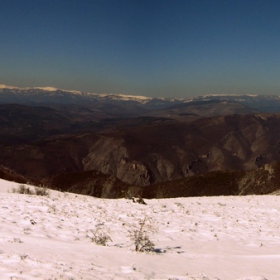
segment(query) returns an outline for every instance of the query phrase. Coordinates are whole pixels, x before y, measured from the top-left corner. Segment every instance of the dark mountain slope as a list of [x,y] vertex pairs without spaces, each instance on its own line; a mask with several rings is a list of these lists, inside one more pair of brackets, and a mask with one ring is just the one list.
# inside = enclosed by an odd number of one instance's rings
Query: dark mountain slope
[[145,198],[166,198],[177,197],[200,196],[238,195],[250,195],[254,194],[259,195],[272,193],[280,189],[280,163],[274,163],[272,164],[268,164],[259,169],[252,171],[220,171],[210,172],[204,175],[194,176],[168,182],[160,183],[144,188],[141,195]]
[[196,174],[201,174],[209,171],[222,170],[249,170],[257,168],[275,160],[280,160],[280,115],[269,115],[258,114],[245,116],[234,115],[200,119],[189,123],[182,123],[174,121],[165,121],[158,123],[151,123],[133,128],[124,127],[116,131],[111,131],[102,134],[99,138],[91,147],[88,154],[83,160],[84,170],[98,170],[106,174],[111,174],[128,183],[143,186],[168,180],[172,180]]
[[77,132],[73,134],[53,136],[45,140],[36,141],[31,143],[11,144],[0,145],[0,164],[8,167],[23,175],[30,177],[45,178],[59,173],[90,170],[96,170],[108,175],[112,175],[129,184],[140,186],[147,186],[158,182],[162,182],[217,170],[252,170],[274,161],[280,160],[280,115],[270,114],[257,114],[255,115],[242,115],[222,116],[200,119],[186,123],[168,119],[158,118],[142,118],[117,123],[97,132]]
[[[51,107],[41,107],[12,104],[0,105],[0,164],[8,167],[25,176],[42,179],[65,172],[96,170],[108,175],[112,175],[129,184],[140,186],[147,186],[160,182],[168,181],[217,170],[252,170],[276,160],[280,160],[280,115],[276,114],[227,115],[210,117],[204,117],[193,114],[195,109],[197,113],[216,114],[223,107],[225,115],[236,110],[248,110],[243,106],[231,102],[197,101],[190,104],[173,105],[173,109],[183,109],[185,113],[176,113],[176,118],[164,116],[125,117],[126,113],[121,117],[121,103],[115,104],[109,114],[110,106],[99,103],[83,105],[65,104],[56,104]],[[195,118],[188,118],[183,114],[189,114]],[[50,98],[50,92],[45,92],[46,97]],[[74,94],[67,93],[69,98]],[[38,98],[36,90],[33,94]]]
[[157,198],[188,197],[193,196],[209,196],[232,195],[254,195],[270,194],[280,190],[280,163],[267,164],[259,169],[251,171],[217,171],[211,172],[201,175],[196,175],[172,181],[159,183],[145,187],[140,187],[130,186],[120,181],[116,178],[110,175],[105,175],[96,171],[90,171],[67,173],[57,175],[48,182],[51,187],[59,190],[105,198],[132,198],[130,197]]
[[115,198],[126,197],[130,191],[130,195],[136,195],[140,193],[140,188],[134,188],[122,182],[115,177],[111,175],[105,175],[100,172],[92,170],[94,171],[74,172],[68,173],[64,173],[57,175],[50,179],[47,183],[50,187],[58,190],[70,192],[87,195],[103,198]]
[[[0,178],[9,181],[14,181],[12,182],[22,183],[24,184],[30,182],[29,179],[19,174],[18,174],[12,170],[7,168],[3,166],[0,166]],[[39,184],[38,182],[34,182],[34,183],[38,183]]]

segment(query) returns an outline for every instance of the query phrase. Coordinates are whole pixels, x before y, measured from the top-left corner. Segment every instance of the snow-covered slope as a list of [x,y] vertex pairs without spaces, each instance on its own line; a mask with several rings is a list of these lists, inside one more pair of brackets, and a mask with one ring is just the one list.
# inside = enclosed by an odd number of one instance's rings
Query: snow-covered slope
[[[183,198],[146,201],[147,205],[136,204],[129,200],[108,200],[66,193],[51,192],[49,197],[32,196],[7,192],[18,184],[0,180],[0,220],[1,225],[0,236],[0,279],[176,279],[231,280],[235,279],[252,280],[279,280],[280,244],[279,226],[280,196],[219,197]],[[139,220],[146,216],[156,231],[150,234],[150,238],[155,244],[158,252],[148,253],[135,252],[128,232],[139,225]],[[96,245],[90,238],[97,228],[110,236],[112,240],[105,246]]]

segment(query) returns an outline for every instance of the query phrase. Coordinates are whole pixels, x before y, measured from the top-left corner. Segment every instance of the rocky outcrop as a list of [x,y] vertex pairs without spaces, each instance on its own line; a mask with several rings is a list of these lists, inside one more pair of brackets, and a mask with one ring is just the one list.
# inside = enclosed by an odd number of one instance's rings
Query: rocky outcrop
[[87,156],[83,159],[84,169],[87,170],[98,170],[105,174],[112,174],[124,182],[141,186],[146,186],[150,184],[150,177],[147,169],[144,165],[140,163],[135,160],[131,160],[127,149],[125,146],[124,139],[120,139],[116,138],[102,136],[91,148]]

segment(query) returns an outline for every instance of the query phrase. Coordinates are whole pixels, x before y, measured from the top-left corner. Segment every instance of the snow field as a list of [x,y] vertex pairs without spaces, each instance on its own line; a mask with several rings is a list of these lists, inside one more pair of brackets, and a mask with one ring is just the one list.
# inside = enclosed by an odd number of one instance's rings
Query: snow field
[[[0,220],[1,224],[0,239],[0,279],[135,279],[226,280],[280,280],[279,266],[280,262],[280,237],[279,230],[280,196],[214,197],[163,199],[146,200],[147,205],[137,204],[128,199],[109,200],[67,193],[51,191],[49,197],[19,194],[8,192],[19,184],[0,180]],[[135,252],[129,233],[145,216],[156,231],[150,233],[150,238],[155,244],[156,252],[147,253]],[[92,234],[97,228],[112,238],[105,247],[92,243]]]

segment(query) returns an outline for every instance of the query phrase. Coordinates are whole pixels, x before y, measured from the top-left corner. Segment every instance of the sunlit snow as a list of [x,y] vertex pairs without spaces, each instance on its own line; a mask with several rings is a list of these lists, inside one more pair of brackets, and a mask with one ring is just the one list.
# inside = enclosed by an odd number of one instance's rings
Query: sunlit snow
[[[110,200],[52,191],[48,197],[13,193],[10,191],[19,184],[0,180],[0,215],[1,223],[0,246],[0,279],[159,279],[165,279],[242,280],[279,280],[280,247],[279,220],[280,208],[280,196],[214,197],[163,199],[146,200],[147,205],[137,204],[128,199]],[[150,234],[150,238],[155,244],[156,252],[135,252],[133,243],[129,236],[129,231],[138,225],[140,220],[147,216],[156,232]],[[96,245],[91,239],[91,233],[98,228],[109,235],[111,239],[106,246]]]

